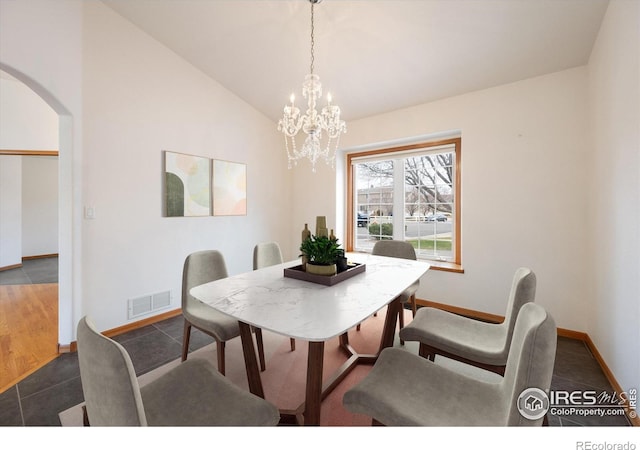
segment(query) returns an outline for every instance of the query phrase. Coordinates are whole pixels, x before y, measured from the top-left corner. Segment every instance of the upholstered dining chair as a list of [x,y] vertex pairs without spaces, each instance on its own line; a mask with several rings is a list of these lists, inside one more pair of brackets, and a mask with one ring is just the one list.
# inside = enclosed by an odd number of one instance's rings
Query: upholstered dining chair
[[535,301],[536,275],[528,268],[518,268],[514,275],[509,296],[504,320],[500,323],[491,323],[469,318],[432,307],[423,307],[418,310],[412,322],[400,331],[400,338],[406,341],[419,341],[419,355],[432,360],[440,355],[482,368],[503,375],[506,365],[517,315],[524,304]]
[[[182,284],[182,313],[184,317],[184,329],[182,355],[182,361],[187,360],[191,330],[192,326],[214,338],[216,343],[218,369],[221,374],[225,375],[225,342],[241,335],[237,320],[219,312],[194,298],[189,293],[190,289],[196,286],[227,277],[228,273],[223,255],[218,250],[203,250],[188,255],[184,262]],[[261,336],[258,340],[258,353],[261,361],[264,361],[264,351]],[[265,370],[264,363],[260,369]],[[261,334],[261,329],[255,331]]]
[[98,332],[90,319],[85,316],[79,322],[77,328],[78,357],[88,424],[94,426],[258,426],[278,425],[280,417],[277,408],[265,400],[235,385],[217,371],[214,364],[201,358],[193,358],[170,369],[158,378],[140,388],[130,356],[123,346]]
[[[265,242],[255,245],[253,253],[253,269],[255,270],[273,265],[280,264],[284,262],[279,244],[276,242]],[[290,337],[290,343],[291,351],[295,351],[295,339]],[[261,331],[258,335],[256,331],[256,338],[259,339],[259,345],[263,345]],[[261,365],[265,365],[264,361],[261,361]]]
[[523,306],[517,317],[504,375],[494,382],[438,364],[414,354],[402,348],[388,348],[382,351],[373,368],[361,382],[344,394],[343,403],[348,411],[373,417],[373,424],[395,426],[541,426],[545,417],[544,392],[550,388],[555,358],[557,336],[555,322],[544,308],[534,303],[529,303]]
[[[393,257],[413,260],[417,259],[414,247],[409,242],[396,240],[381,240],[376,242],[370,254],[375,255]],[[402,293],[400,302],[404,305],[408,303],[411,305],[413,315],[415,318],[416,312],[416,308],[415,294],[419,286],[419,279],[409,287]],[[404,314],[399,314],[399,327],[401,330],[404,326]],[[404,344],[404,340],[401,337],[401,344]],[[356,329],[360,330],[360,325],[358,325]]]

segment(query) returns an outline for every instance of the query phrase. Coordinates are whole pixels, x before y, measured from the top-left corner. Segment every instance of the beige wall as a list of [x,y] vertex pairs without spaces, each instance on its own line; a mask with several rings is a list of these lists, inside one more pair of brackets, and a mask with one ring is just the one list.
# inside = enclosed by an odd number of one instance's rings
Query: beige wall
[[58,254],[58,157],[52,156],[22,156],[22,205],[21,209],[22,221],[22,257],[54,254]]
[[0,268],[15,266],[21,264],[22,252],[22,218],[21,214],[22,194],[22,158],[14,156],[6,156],[0,155]]
[[589,209],[590,237],[590,271],[593,280],[591,302],[582,307],[589,315],[587,331],[624,390],[640,387],[640,246],[640,2],[617,0],[610,3],[589,62],[589,83],[591,128],[593,145]]
[[[167,290],[172,292],[172,307],[179,308],[182,264],[190,252],[206,249],[218,249],[224,254],[230,274],[251,270],[253,246],[259,242],[273,240],[283,242],[283,254],[292,255],[285,239],[290,235],[289,222],[282,212],[287,210],[289,179],[285,160],[278,146],[280,142],[273,123],[241,100],[99,2],[90,2],[84,6],[83,97],[83,206],[95,207],[96,219],[83,221],[83,274],[84,313],[92,315],[101,329],[119,326],[127,321],[127,299]],[[163,150],[243,163],[247,165],[248,207],[247,216],[227,217],[163,218]]]
[[[512,276],[519,266],[528,266],[538,274],[537,301],[552,312],[561,327],[584,331],[587,316],[579,308],[590,294],[586,285],[587,195],[586,158],[588,154],[587,71],[585,67],[573,69],[415,107],[351,123],[343,141],[346,149],[420,136],[459,130],[462,137],[462,259],[465,274],[458,274],[432,270],[423,278],[418,297],[430,300],[497,314],[504,313]],[[338,210],[344,210],[342,189],[336,188]]]
[[58,132],[58,115],[46,102],[27,86],[4,72],[0,71],[0,149],[19,150],[57,150],[59,141]]

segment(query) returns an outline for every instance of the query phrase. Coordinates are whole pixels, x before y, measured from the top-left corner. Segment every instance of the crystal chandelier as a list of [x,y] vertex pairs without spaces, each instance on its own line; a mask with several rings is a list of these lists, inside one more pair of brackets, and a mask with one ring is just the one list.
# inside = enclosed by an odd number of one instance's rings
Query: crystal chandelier
[[[327,94],[327,104],[319,113],[316,109],[316,105],[322,94],[322,89],[319,76],[314,73],[314,6],[322,0],[309,0],[311,4],[311,55],[310,72],[305,78],[302,89],[302,94],[307,100],[308,109],[304,115],[300,115],[300,109],[295,106],[295,94],[290,95],[290,105],[285,105],[283,117],[278,121],[278,130],[282,132],[284,136],[289,168],[296,164],[299,159],[308,158],[312,165],[313,172],[315,172],[315,162],[322,157],[326,163],[334,167],[336,149],[338,148],[340,134],[346,132],[346,126],[345,121],[340,119],[340,107],[331,104],[331,95]],[[300,150],[296,145],[296,136],[301,129],[307,136]],[[322,143],[324,137],[327,145]]]

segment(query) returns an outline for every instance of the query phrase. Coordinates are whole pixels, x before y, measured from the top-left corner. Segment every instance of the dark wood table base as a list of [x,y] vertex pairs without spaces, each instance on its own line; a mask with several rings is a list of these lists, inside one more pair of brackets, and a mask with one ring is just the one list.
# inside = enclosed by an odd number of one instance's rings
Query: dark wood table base
[[[324,352],[324,341],[309,341],[308,346],[308,357],[305,402],[294,410],[280,410],[282,425],[290,424],[307,425],[320,425],[321,401],[333,391],[358,364],[374,364],[379,354],[384,348],[393,346],[397,321],[402,308],[401,300],[397,298],[388,305],[378,354],[359,354],[349,343],[348,333],[346,332],[339,337],[340,346],[349,358],[323,383],[322,379]],[[244,322],[239,322],[245,363],[250,391],[264,399],[264,394],[250,326]]]

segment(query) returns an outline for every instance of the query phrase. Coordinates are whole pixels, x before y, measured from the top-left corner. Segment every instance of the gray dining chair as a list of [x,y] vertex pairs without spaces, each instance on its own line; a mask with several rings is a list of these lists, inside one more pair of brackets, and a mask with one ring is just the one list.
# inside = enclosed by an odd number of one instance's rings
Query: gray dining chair
[[[209,335],[215,339],[216,343],[218,370],[225,375],[225,347],[226,342],[240,335],[239,325],[236,319],[219,312],[191,296],[190,289],[196,286],[227,277],[228,273],[223,255],[218,250],[205,250],[192,253],[185,260],[183,268],[182,287],[182,312],[184,319],[184,329],[182,355],[182,361],[186,360],[188,355],[191,329],[193,327]],[[258,341],[258,351],[260,360],[264,362],[264,352],[261,335]],[[260,370],[266,370],[263,363]]]
[[481,377],[437,364],[401,348],[388,348],[382,351],[372,370],[363,380],[344,394],[342,403],[348,411],[372,417],[372,423],[393,426],[541,426],[545,416],[544,399],[539,396],[550,388],[555,358],[557,335],[555,322],[544,308],[534,303],[529,303],[523,306],[517,318],[504,377],[497,377],[499,381],[489,382]]
[[431,307],[423,307],[418,310],[412,322],[400,331],[400,338],[406,341],[419,341],[419,355],[432,360],[439,355],[483,368],[502,375],[506,365],[517,315],[524,304],[535,301],[536,275],[528,268],[518,268],[513,277],[504,320],[500,323],[492,323],[474,319]]
[[77,328],[78,357],[86,414],[85,422],[92,426],[262,426],[277,425],[280,419],[279,411],[275,406],[263,399],[235,385],[219,373],[211,362],[200,358],[188,360],[170,369],[158,378],[141,387],[138,382],[130,356],[122,345],[98,332],[90,319],[85,316],[79,322]]
[[[380,240],[375,243],[371,253],[373,255],[385,256],[413,260],[417,260],[415,249],[409,242],[397,240]],[[419,286],[419,279],[406,289],[401,295],[400,301],[403,305],[407,304],[411,304],[412,314],[415,318],[417,308],[415,298],[415,294]],[[399,328],[404,329],[404,314],[399,314]],[[401,344],[404,344],[404,340],[401,338]],[[356,328],[360,330],[360,324]]]
[[[276,242],[263,242],[265,243],[260,243],[255,246],[253,252],[253,268],[254,270],[279,264],[284,262],[279,244]],[[256,338],[259,339],[258,345],[263,346],[262,341],[262,334],[256,330]],[[295,351],[295,339],[290,337],[290,343],[291,351]],[[261,365],[265,365],[264,361],[261,361]],[[264,353],[261,357],[264,358]]]

